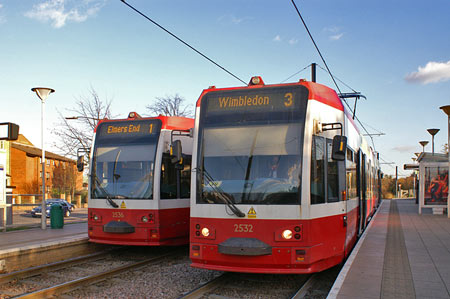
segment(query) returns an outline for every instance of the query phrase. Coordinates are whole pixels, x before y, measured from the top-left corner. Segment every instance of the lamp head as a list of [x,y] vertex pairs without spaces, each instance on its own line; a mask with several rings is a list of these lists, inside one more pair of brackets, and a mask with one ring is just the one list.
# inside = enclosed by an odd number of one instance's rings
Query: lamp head
[[424,147],[430,142],[427,141],[420,141],[419,143]]
[[445,113],[449,116],[450,116],[450,105],[445,105],[447,106],[441,106],[440,109],[442,109],[444,112]]
[[47,98],[49,94],[55,92],[55,90],[51,88],[39,87],[34,87],[36,88],[32,88],[31,90],[36,93],[39,98],[44,102]]
[[428,132],[433,136],[437,134],[440,130],[441,129],[437,129],[433,128],[434,129],[427,129]]

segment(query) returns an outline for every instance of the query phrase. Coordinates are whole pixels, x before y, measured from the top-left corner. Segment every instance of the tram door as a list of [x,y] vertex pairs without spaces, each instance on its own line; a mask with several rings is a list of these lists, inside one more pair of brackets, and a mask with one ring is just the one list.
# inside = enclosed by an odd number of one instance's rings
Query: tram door
[[365,227],[366,223],[367,202],[366,199],[366,178],[365,165],[366,155],[359,150],[357,156],[357,192],[359,200],[359,235],[361,235]]

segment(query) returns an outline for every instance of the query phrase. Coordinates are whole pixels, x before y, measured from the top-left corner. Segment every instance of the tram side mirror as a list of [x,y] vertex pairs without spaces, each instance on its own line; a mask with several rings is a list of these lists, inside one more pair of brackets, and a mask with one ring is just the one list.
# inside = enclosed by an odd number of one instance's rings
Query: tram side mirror
[[82,172],[84,169],[84,156],[78,156],[77,161],[77,168],[79,172]]
[[181,141],[179,140],[175,140],[174,142],[173,140],[170,150],[171,158],[171,162],[174,164],[179,163],[182,159],[182,148]]
[[346,150],[347,146],[347,137],[345,136],[337,135],[333,137],[332,148],[332,159],[338,161],[344,161],[345,159]]

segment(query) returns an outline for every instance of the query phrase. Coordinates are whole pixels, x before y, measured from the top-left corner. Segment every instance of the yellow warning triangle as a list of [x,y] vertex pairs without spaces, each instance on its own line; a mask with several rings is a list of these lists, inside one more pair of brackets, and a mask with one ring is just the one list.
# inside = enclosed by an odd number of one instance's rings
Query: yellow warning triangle
[[256,218],[256,212],[254,208],[252,207],[251,207],[247,214],[248,216],[248,218]]
[[123,200],[120,206],[121,209],[126,209],[126,206],[124,201]]

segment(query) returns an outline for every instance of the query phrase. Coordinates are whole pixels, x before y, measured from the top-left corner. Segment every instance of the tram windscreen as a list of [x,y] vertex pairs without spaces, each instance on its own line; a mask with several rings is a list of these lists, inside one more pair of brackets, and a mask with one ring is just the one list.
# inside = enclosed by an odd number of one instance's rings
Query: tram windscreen
[[[302,155],[305,115],[308,96],[308,91],[303,85],[286,88],[269,88],[256,90],[235,90],[230,92],[214,93],[202,99],[199,136],[199,156],[197,168],[197,203],[212,204],[224,204],[224,196],[236,204],[300,204],[300,190]],[[234,99],[238,99],[235,106],[225,105],[225,101],[232,104]]]
[[91,198],[130,199],[153,199],[153,180],[156,149],[160,132],[161,124],[160,120],[138,120],[114,122],[106,122],[98,125],[92,164],[91,178]]

